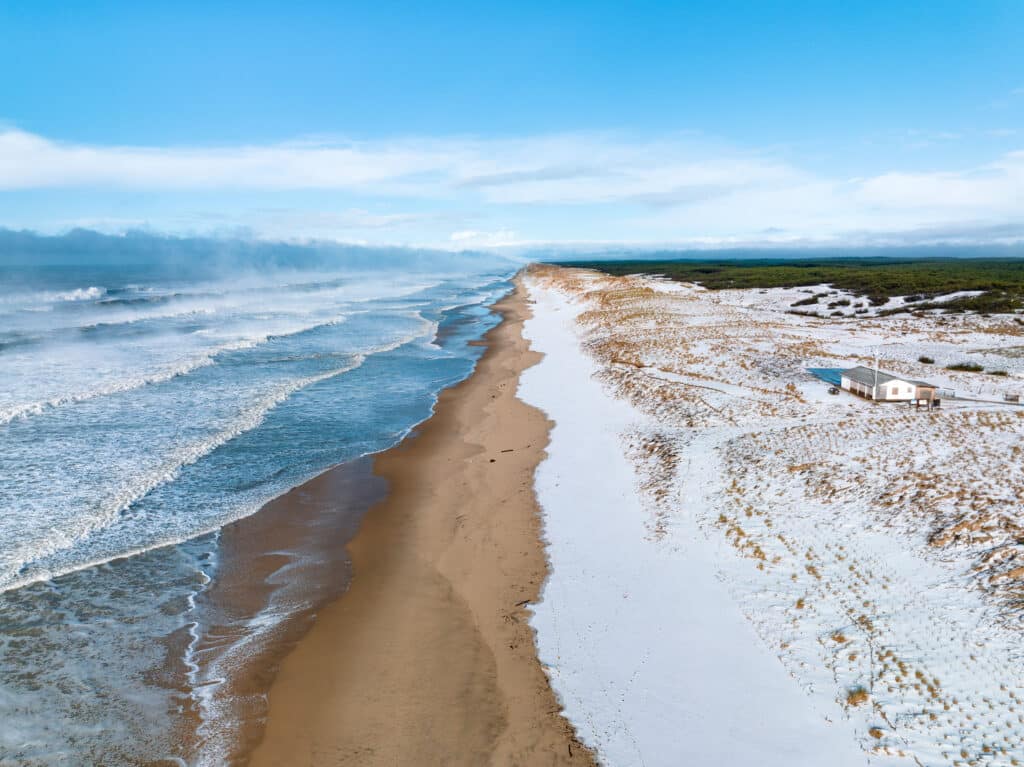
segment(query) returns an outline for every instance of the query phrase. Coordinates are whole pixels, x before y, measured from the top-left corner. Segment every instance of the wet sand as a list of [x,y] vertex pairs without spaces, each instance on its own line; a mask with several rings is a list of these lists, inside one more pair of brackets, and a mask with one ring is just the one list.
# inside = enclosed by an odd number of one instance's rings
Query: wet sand
[[[196,597],[196,640],[192,651],[196,677],[182,689],[182,752],[195,758],[199,751],[221,755],[230,763],[242,761],[260,739],[266,712],[266,692],[286,654],[310,628],[317,610],[344,593],[351,579],[351,563],[346,549],[367,510],[386,496],[386,482],[373,474],[373,458],[368,456],[332,468],[266,504],[258,513],[221,528],[218,547],[220,560],[213,581]],[[168,679],[184,679],[188,669],[179,668],[189,636],[187,628],[170,638]],[[207,710],[201,712],[198,696]]]
[[547,443],[550,424],[543,414],[515,397],[519,374],[538,360],[521,336],[522,321],[530,310],[519,281],[515,293],[495,306],[505,320],[485,337],[487,348],[472,377],[441,394],[434,415],[402,444],[375,457],[374,473],[388,482],[388,498],[371,508],[349,546],[354,576],[348,592],[319,611],[314,625],[284,660],[270,690],[269,710],[263,739],[250,757],[255,767],[317,765],[585,765],[594,763],[564,718],[537,658],[526,606],[538,599],[547,569],[532,476]]

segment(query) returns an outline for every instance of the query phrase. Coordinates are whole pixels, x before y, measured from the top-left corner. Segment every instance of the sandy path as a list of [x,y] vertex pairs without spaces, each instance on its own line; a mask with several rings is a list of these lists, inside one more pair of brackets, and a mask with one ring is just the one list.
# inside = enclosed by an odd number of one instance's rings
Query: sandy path
[[284,662],[272,688],[265,737],[252,756],[252,765],[516,765],[593,764],[590,754],[576,741],[537,659],[525,604],[536,601],[547,572],[532,477],[548,440],[549,423],[543,414],[516,398],[518,377],[541,356],[529,351],[520,331],[529,311],[521,286],[497,306],[505,320],[487,336],[488,348],[472,377],[441,394],[435,414],[412,439],[376,458],[375,471],[389,481],[392,490],[385,501],[371,509],[350,546],[355,577],[350,591],[321,612],[315,625]]

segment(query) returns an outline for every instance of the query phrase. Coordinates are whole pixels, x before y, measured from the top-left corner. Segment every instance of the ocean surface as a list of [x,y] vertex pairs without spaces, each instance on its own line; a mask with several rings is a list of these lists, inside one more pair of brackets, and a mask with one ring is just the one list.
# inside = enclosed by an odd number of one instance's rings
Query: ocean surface
[[[202,640],[201,594],[217,579],[221,528],[329,467],[392,446],[429,415],[439,390],[469,375],[481,350],[468,342],[481,337],[498,319],[487,307],[508,290],[515,265],[498,259],[437,256],[429,258],[385,259],[379,264],[318,259],[314,264],[262,263],[256,268],[195,263],[115,264],[0,266],[0,764],[217,764],[225,757],[215,736],[185,754],[179,741],[183,717],[199,717],[206,732],[231,730],[230,709],[203,705],[203,690],[221,678],[198,679],[199,665],[191,655]],[[272,622],[288,610],[251,616],[253,627]]]

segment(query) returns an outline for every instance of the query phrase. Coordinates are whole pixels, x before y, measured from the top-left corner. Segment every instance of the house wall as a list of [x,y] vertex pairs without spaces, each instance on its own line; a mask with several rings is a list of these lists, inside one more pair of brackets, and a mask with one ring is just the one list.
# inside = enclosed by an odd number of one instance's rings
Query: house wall
[[897,380],[893,380],[879,386],[879,400],[896,401],[901,401],[915,399],[917,388],[915,385],[905,381]]
[[[899,380],[892,380],[878,386],[878,401],[906,401],[922,397],[928,398],[927,390],[905,381]],[[841,375],[841,388],[871,398],[874,386],[860,383]],[[893,392],[894,387],[897,391]]]
[[871,386],[866,386],[849,378],[845,376],[841,376],[841,388],[862,395],[860,396],[871,397]]

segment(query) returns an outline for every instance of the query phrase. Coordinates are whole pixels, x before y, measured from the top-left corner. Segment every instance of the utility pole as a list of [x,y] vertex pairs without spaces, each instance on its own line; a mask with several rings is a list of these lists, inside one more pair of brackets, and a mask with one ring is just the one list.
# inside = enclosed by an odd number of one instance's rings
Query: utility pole
[[874,357],[875,358],[874,371],[874,384],[872,394],[872,399],[877,401],[878,385],[878,348],[876,345]]

